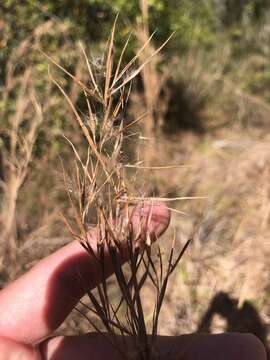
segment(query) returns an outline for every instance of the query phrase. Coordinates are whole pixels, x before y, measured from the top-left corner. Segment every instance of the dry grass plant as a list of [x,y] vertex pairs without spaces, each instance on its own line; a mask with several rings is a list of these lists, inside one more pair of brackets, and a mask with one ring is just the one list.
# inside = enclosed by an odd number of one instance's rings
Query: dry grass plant
[[[103,66],[95,67],[81,45],[81,50],[88,68],[89,81],[87,85],[70,73],[49,56],[44,54],[52,63],[63,70],[83,91],[88,110],[87,116],[81,115],[60,83],[53,78],[52,80],[62,93],[69,105],[74,118],[80,126],[86,143],[87,151],[80,155],[71,139],[67,139],[74,153],[75,167],[73,173],[64,172],[65,186],[75,218],[64,220],[73,237],[77,239],[89,254],[94,257],[101,272],[101,283],[94,293],[87,283],[87,279],[81,279],[91,304],[82,304],[94,314],[102,325],[101,327],[82,311],[92,326],[99,332],[104,328],[109,335],[104,335],[125,359],[155,359],[161,355],[155,352],[159,317],[169,279],[190,242],[188,240],[180,252],[175,250],[175,238],[173,240],[167,257],[163,255],[160,246],[155,242],[156,251],[151,245],[154,239],[148,233],[143,237],[143,232],[151,220],[152,210],[155,205],[155,198],[148,197],[140,191],[136,194],[136,174],[142,164],[125,164],[125,150],[123,146],[123,139],[134,125],[143,119],[143,113],[131,123],[127,123],[122,114],[127,104],[131,88],[131,83],[134,78],[160,49],[155,52],[136,68],[136,62],[141,53],[145,50],[150,41],[149,38],[131,61],[123,66],[123,57],[128,44],[128,39],[117,63],[115,63],[114,52],[115,23],[107,43]],[[154,307],[149,336],[142,296],[142,290],[146,282],[151,283],[154,289]],[[109,255],[120,296],[118,301],[112,298],[106,278],[106,250]],[[140,219],[139,230],[135,234],[131,221],[134,208],[138,204],[143,207],[146,201],[152,207],[148,216]],[[124,270],[118,258],[123,251],[122,243],[127,244],[128,262]],[[89,223],[97,223],[95,233],[97,240],[97,250],[92,247],[93,243],[89,234]],[[124,336],[132,337],[134,346],[134,354],[127,350]],[[127,176],[131,166],[135,167],[135,175],[131,179]],[[117,335],[123,335],[123,343],[117,341]],[[169,200],[160,198],[160,201]]]
[[[37,99],[36,90],[33,81],[33,67],[29,66],[23,72],[20,77],[15,77],[16,65],[19,58],[27,52],[32,41],[32,37],[19,44],[21,45],[14,50],[7,65],[7,71],[6,82],[1,94],[2,105],[0,115],[2,122],[0,129],[1,134],[9,145],[5,146],[1,142],[2,172],[0,181],[1,197],[1,268],[5,257],[13,261],[15,260],[18,247],[17,236],[16,213],[18,194],[26,178],[32,158],[33,149],[36,139],[39,126],[43,118],[43,113],[40,105]],[[13,99],[15,90],[17,95],[14,111],[12,113],[7,105]],[[39,27],[33,37],[38,42],[40,28]],[[45,29],[43,25],[42,31]]]
[[[44,59],[36,52],[48,37],[58,38],[62,36],[63,40],[53,53],[58,59],[72,44],[68,37],[68,30],[65,24],[49,20],[39,26],[12,51],[7,62],[5,81],[0,90],[0,227],[1,248],[0,255],[0,268],[8,273],[8,278],[13,278],[16,272],[18,256],[24,249],[25,242],[29,239],[36,236],[37,232],[44,234],[44,228],[56,222],[55,210],[51,216],[46,216],[46,206],[50,207],[49,201],[45,207],[38,203],[43,194],[43,189],[38,188],[38,199],[32,193],[37,192],[35,188],[38,175],[38,167],[43,170],[43,161],[47,161],[56,136],[53,123],[54,119],[50,120],[50,113],[58,111],[58,99],[53,92],[54,88],[51,82],[42,77]],[[26,210],[33,211],[37,208],[45,209],[34,225],[39,227],[33,229],[29,226],[26,237],[21,235],[23,233],[21,223],[28,223],[29,215]],[[38,134],[41,128],[49,145],[45,152],[43,148],[38,160],[33,158]],[[79,93],[79,88],[75,82],[69,87],[69,95],[72,103],[76,103]],[[77,78],[83,78],[82,69],[84,62],[81,58],[76,62],[76,55],[74,67]],[[69,118],[71,112],[62,106],[61,111],[65,114],[65,118]],[[40,96],[40,89],[42,85],[43,97]],[[23,203],[23,209],[19,208],[19,203]],[[31,177],[36,178],[31,184]],[[30,210],[25,208],[30,203]],[[54,207],[59,207],[59,204],[54,204]],[[45,122],[44,118],[45,113],[47,117]],[[40,252],[44,250],[39,246]],[[30,179],[26,187],[26,181]]]
[[[141,73],[143,84],[143,90],[140,101],[144,106],[147,112],[145,119],[143,122],[143,132],[144,140],[146,141],[145,150],[143,157],[146,164],[152,164],[156,160],[156,155],[159,151],[159,145],[164,119],[164,115],[167,109],[168,103],[168,99],[165,95],[161,100],[161,90],[167,86],[165,86],[170,76],[170,68],[162,65],[162,72],[158,67],[162,60],[162,54],[158,51],[152,61],[144,66]],[[155,46],[150,42],[152,35],[150,35],[149,24],[149,4],[148,0],[140,0],[141,20],[138,24],[136,30],[136,36],[138,41],[138,45],[142,47],[144,43],[149,43],[149,44],[145,52],[139,53],[139,61],[142,65],[150,55],[156,51]]]

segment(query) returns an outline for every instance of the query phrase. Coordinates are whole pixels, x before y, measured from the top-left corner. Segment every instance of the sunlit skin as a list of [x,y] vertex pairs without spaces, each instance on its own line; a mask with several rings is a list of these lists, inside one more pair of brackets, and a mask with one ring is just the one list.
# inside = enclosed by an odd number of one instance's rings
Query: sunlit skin
[[[53,333],[65,319],[83,295],[83,291],[78,274],[82,277],[88,279],[88,283],[94,288],[100,280],[99,270],[95,262],[78,242],[74,241],[41,261],[29,271],[0,292],[0,360],[35,360],[39,359],[62,360],[89,360],[106,359],[115,360],[122,359],[119,355],[104,338],[101,334],[92,333],[81,336],[61,337],[62,336],[52,337]],[[158,342],[159,351],[168,359],[168,353],[178,359],[189,360],[221,360],[230,359],[265,360],[266,356],[263,346],[254,335],[226,334],[219,335],[189,335],[170,337],[159,337]],[[164,204],[156,203],[152,211],[150,205],[144,206],[143,217],[147,217],[151,211],[151,221],[148,225],[148,229],[153,237],[161,235],[168,227],[170,220],[170,214]],[[137,208],[132,218],[132,224],[135,232],[141,219],[141,209]],[[108,256],[107,267],[107,275],[111,275],[112,267]],[[123,263],[128,259],[124,251],[121,259]],[[92,239],[92,246],[95,247],[95,239],[93,234]]]

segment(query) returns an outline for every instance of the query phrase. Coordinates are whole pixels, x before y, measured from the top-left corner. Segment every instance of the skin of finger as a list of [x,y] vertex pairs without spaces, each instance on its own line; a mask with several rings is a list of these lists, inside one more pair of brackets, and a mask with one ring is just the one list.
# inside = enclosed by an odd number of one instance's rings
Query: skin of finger
[[[157,350],[162,359],[193,360],[237,360],[241,359],[250,360],[266,360],[266,352],[261,342],[254,335],[246,334],[226,333],[228,334],[208,335],[184,335],[176,337],[163,336],[159,336],[157,342],[158,346]],[[73,360],[71,359],[85,360],[89,359],[94,360],[104,359],[117,360],[123,359],[119,352],[104,338],[104,334],[91,333],[83,336],[57,337],[51,339],[43,343],[41,349],[44,360]],[[132,339],[126,339],[129,349],[124,352],[130,356],[134,353]],[[122,342],[120,336],[116,341]]]
[[18,343],[13,341],[9,339],[3,338],[0,337],[0,360],[42,360],[41,354],[39,350],[39,349],[33,347],[28,345]]
[[[100,272],[96,262],[82,247],[77,241],[75,241],[62,248],[39,263],[27,273],[12,283],[0,292],[0,336],[19,342],[27,344],[34,344],[48,336],[57,328],[70,312],[84,292],[80,277],[87,279],[89,286],[94,287],[100,280]],[[152,215],[148,230],[157,237],[168,227],[170,219],[170,214],[165,205],[157,202],[154,206],[146,205],[137,209],[134,213],[132,219],[132,224],[135,232],[142,217],[147,217],[150,211]],[[108,266],[106,270],[108,276],[111,272],[110,262],[108,258]],[[128,259],[124,258],[120,260],[123,262]]]
[[241,359],[250,360],[267,360],[266,351],[261,341],[257,337],[252,334],[228,333],[224,333],[226,334],[204,335],[195,337],[195,341],[191,343],[189,348],[186,353],[183,353],[183,360],[198,360],[202,359],[202,354],[206,354],[205,360],[237,360]]

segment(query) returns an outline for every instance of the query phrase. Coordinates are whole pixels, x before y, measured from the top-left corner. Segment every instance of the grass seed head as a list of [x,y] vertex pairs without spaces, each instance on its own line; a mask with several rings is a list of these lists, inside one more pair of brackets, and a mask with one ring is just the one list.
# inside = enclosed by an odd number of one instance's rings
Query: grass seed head
[[[45,55],[51,62],[66,73],[82,90],[88,111],[86,117],[81,115],[61,84],[52,79],[63,95],[70,107],[74,119],[81,129],[86,146],[85,154],[80,154],[71,139],[67,139],[74,153],[75,169],[69,176],[64,170],[64,178],[68,196],[74,216],[72,220],[65,218],[66,223],[73,237],[77,238],[88,253],[96,259],[101,275],[101,283],[94,292],[90,287],[86,289],[91,305],[85,305],[90,312],[90,316],[83,314],[97,331],[107,330],[111,344],[116,347],[123,358],[130,359],[155,359],[154,350],[158,329],[158,321],[168,282],[169,277],[181,258],[183,252],[174,259],[174,247],[173,245],[166,264],[165,263],[158,244],[155,259],[152,250],[152,244],[169,223],[169,210],[161,203],[164,199],[149,198],[136,194],[134,184],[130,183],[129,169],[124,162],[125,149],[123,143],[124,138],[131,127],[144,119],[141,115],[130,124],[124,115],[129,96],[132,81],[157,52],[155,52],[135,69],[136,62],[141,53],[146,49],[151,39],[150,37],[135,56],[126,65],[122,64],[128,41],[125,45],[117,64],[114,57],[115,24],[114,24],[105,50],[102,77],[99,67],[95,66],[93,61],[89,60],[84,47],[80,45],[89,76],[89,83],[85,84],[59,65],[50,56]],[[154,305],[151,326],[147,324],[143,298],[143,287],[149,282],[155,290]],[[119,290],[118,300],[112,297],[106,274],[106,263],[108,259],[107,254],[113,267],[114,284]],[[116,340],[119,335],[132,337],[134,344],[134,355],[125,348],[125,341],[121,344]],[[125,268],[122,267],[121,257],[126,253],[128,260]],[[97,226],[89,232],[87,224],[96,222]],[[97,326],[91,315],[97,317],[102,327]]]

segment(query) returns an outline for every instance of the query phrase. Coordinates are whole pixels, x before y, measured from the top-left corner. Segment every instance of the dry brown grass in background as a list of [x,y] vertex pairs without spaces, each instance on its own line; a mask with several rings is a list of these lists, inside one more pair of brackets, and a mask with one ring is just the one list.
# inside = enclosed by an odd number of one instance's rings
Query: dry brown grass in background
[[[161,92],[169,78],[170,74],[168,67],[163,66],[161,71],[158,67],[162,59],[162,55],[157,51],[152,43],[150,43],[151,37],[149,30],[149,5],[148,0],[141,0],[140,5],[142,17],[141,22],[137,25],[136,34],[138,41],[138,45],[142,47],[144,43],[149,43],[145,52],[139,53],[139,62],[143,64],[147,61],[141,72],[143,84],[143,91],[138,101],[146,108],[146,115],[143,124],[143,133],[146,143],[144,147],[145,151],[143,157],[146,165],[153,165],[153,163],[158,162],[156,154],[160,151],[159,142],[161,135],[165,113],[167,109],[167,102],[165,98],[161,100]],[[147,60],[152,53],[157,53],[150,63]]]
[[[5,90],[2,94],[4,105],[13,100],[14,92],[16,88],[17,96],[14,110],[12,114],[8,113],[7,107],[3,106],[0,116],[3,119],[1,132],[8,140],[9,146],[5,148],[2,146],[1,151],[3,159],[3,170],[1,182],[2,201],[1,204],[1,269],[5,258],[15,260],[18,247],[16,213],[18,194],[26,178],[32,158],[33,147],[35,143],[39,126],[43,118],[43,113],[40,105],[37,99],[35,87],[33,83],[33,75],[34,69],[30,66],[25,69],[18,79],[14,75],[17,62],[20,57],[25,55],[31,45],[31,39],[27,39],[16,49],[15,49],[7,66],[7,77],[5,86]],[[44,25],[41,29],[37,29],[33,37],[38,43],[39,37],[39,31],[44,29]]]
[[[237,299],[239,310],[246,300],[255,306],[268,330],[270,322],[269,303],[269,195],[269,136],[266,135],[263,142],[252,135],[225,130],[202,138],[186,133],[179,148],[179,140],[167,147],[168,160],[174,154],[175,161],[184,161],[190,164],[190,168],[182,168],[169,173],[159,175],[163,190],[169,192],[178,187],[179,193],[186,195],[209,194],[209,199],[203,202],[181,204],[181,209],[190,215],[183,220],[174,219],[173,224],[177,228],[178,241],[184,243],[197,227],[193,243],[183,260],[182,265],[172,282],[165,307],[167,311],[166,317],[161,318],[160,328],[167,334],[187,333],[196,331],[203,315],[215,294],[222,291]],[[224,324],[217,330],[215,322],[211,329],[218,332],[226,330],[226,318]],[[171,179],[169,188],[167,184],[167,177]]]
[[[52,225],[56,223],[59,218],[57,214],[57,208],[61,207],[61,203],[56,204],[56,199],[52,195],[48,198],[46,186],[58,188],[60,183],[59,174],[53,172],[50,166],[56,156],[53,147],[58,140],[59,134],[55,125],[59,120],[50,118],[52,112],[68,120],[71,115],[69,109],[59,104],[60,97],[55,95],[52,83],[46,79],[47,71],[42,63],[41,56],[37,51],[47,37],[53,36],[58,37],[62,36],[64,39],[54,52],[54,56],[59,60],[73,44],[68,41],[67,29],[65,25],[47,21],[39,27],[13,50],[6,66],[7,72],[5,83],[1,89],[0,132],[1,139],[0,146],[0,198],[1,202],[0,211],[0,227],[1,249],[0,255],[1,271],[6,273],[7,277],[11,279],[36,259],[27,242],[36,239],[39,243],[35,248],[39,253],[39,257],[44,256],[44,240],[41,244],[38,239],[43,237],[47,238],[46,249],[54,248],[59,241],[55,241],[56,234],[53,235],[54,241],[50,240]],[[77,78],[83,78],[82,65],[84,61],[80,56],[77,61],[74,51],[70,49],[69,53],[74,59]],[[75,82],[69,87],[69,95],[72,102],[76,103],[80,91]],[[47,145],[40,147],[38,137],[42,133],[43,141]],[[45,178],[43,172],[47,168],[50,175]],[[70,121],[73,132],[74,130],[74,122]],[[40,89],[42,85],[43,98],[40,95]],[[66,241],[65,237],[61,236],[64,243]],[[50,198],[54,201],[50,205]]]

